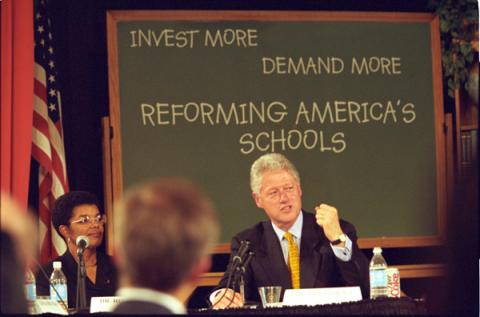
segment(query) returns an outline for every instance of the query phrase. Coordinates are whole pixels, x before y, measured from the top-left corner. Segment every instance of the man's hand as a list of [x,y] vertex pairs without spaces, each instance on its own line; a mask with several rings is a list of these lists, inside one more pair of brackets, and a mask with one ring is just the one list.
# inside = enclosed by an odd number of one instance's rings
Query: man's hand
[[[325,204],[321,204],[315,208],[316,212],[316,220],[318,225],[322,227],[327,238],[331,241],[338,239],[339,235],[343,234],[339,221],[338,212],[336,208],[332,206]],[[339,247],[344,245],[343,242]]]
[[222,309],[228,307],[228,308],[241,307],[243,306],[243,302],[241,296],[241,294],[229,288],[223,288],[219,290],[218,290],[216,295],[213,301],[213,309]]

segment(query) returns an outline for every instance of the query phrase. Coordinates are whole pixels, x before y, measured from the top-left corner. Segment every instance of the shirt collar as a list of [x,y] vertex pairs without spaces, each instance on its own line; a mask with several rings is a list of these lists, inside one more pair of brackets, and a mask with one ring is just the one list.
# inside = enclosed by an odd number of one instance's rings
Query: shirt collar
[[[301,236],[303,223],[303,214],[301,210],[297,218],[294,223],[288,230],[299,242],[301,240]],[[275,232],[280,242],[283,239],[285,232],[277,226],[272,222],[272,223],[273,228]]]
[[145,301],[155,303],[163,306],[175,314],[186,314],[186,310],[184,305],[175,297],[169,294],[150,289],[145,288],[131,287],[122,287],[117,291],[116,295],[121,297],[122,301],[129,300],[134,300]]

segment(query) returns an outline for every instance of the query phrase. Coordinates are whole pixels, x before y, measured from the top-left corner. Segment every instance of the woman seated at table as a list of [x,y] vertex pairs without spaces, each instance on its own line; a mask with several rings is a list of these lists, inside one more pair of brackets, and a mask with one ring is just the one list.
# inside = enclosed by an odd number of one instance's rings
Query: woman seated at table
[[[87,303],[89,307],[91,297],[106,296],[113,296],[117,288],[117,273],[111,257],[97,250],[102,242],[106,217],[100,211],[97,198],[92,193],[81,191],[71,191],[57,199],[52,213],[52,222],[56,230],[66,242],[67,248],[64,254],[43,266],[49,278],[53,270],[53,261],[62,261],[62,270],[66,277],[68,290],[68,304],[69,308],[75,307],[76,303],[77,277],[77,271],[78,261],[76,239],[80,236],[88,236],[88,245],[83,254],[86,271],[85,286]],[[49,282],[39,270],[36,274],[37,296],[49,296]]]

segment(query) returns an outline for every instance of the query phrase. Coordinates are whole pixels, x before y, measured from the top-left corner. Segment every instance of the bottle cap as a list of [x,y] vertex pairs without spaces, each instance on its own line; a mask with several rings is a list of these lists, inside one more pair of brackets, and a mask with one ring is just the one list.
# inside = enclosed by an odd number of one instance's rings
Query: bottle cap
[[373,252],[375,254],[380,254],[382,253],[382,249],[379,247],[374,247]]
[[54,261],[53,264],[53,268],[56,269],[61,269],[62,267],[62,262],[60,261]]

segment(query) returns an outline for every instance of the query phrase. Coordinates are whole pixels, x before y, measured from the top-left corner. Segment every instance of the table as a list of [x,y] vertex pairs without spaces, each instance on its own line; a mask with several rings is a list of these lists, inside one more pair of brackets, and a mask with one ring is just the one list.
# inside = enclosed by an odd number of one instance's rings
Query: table
[[426,302],[423,300],[406,297],[401,298],[383,298],[372,300],[371,299],[354,302],[316,306],[299,306],[275,308],[237,308],[218,310],[206,309],[190,310],[188,314],[201,315],[318,315],[326,316],[331,315],[414,315],[427,315]]

